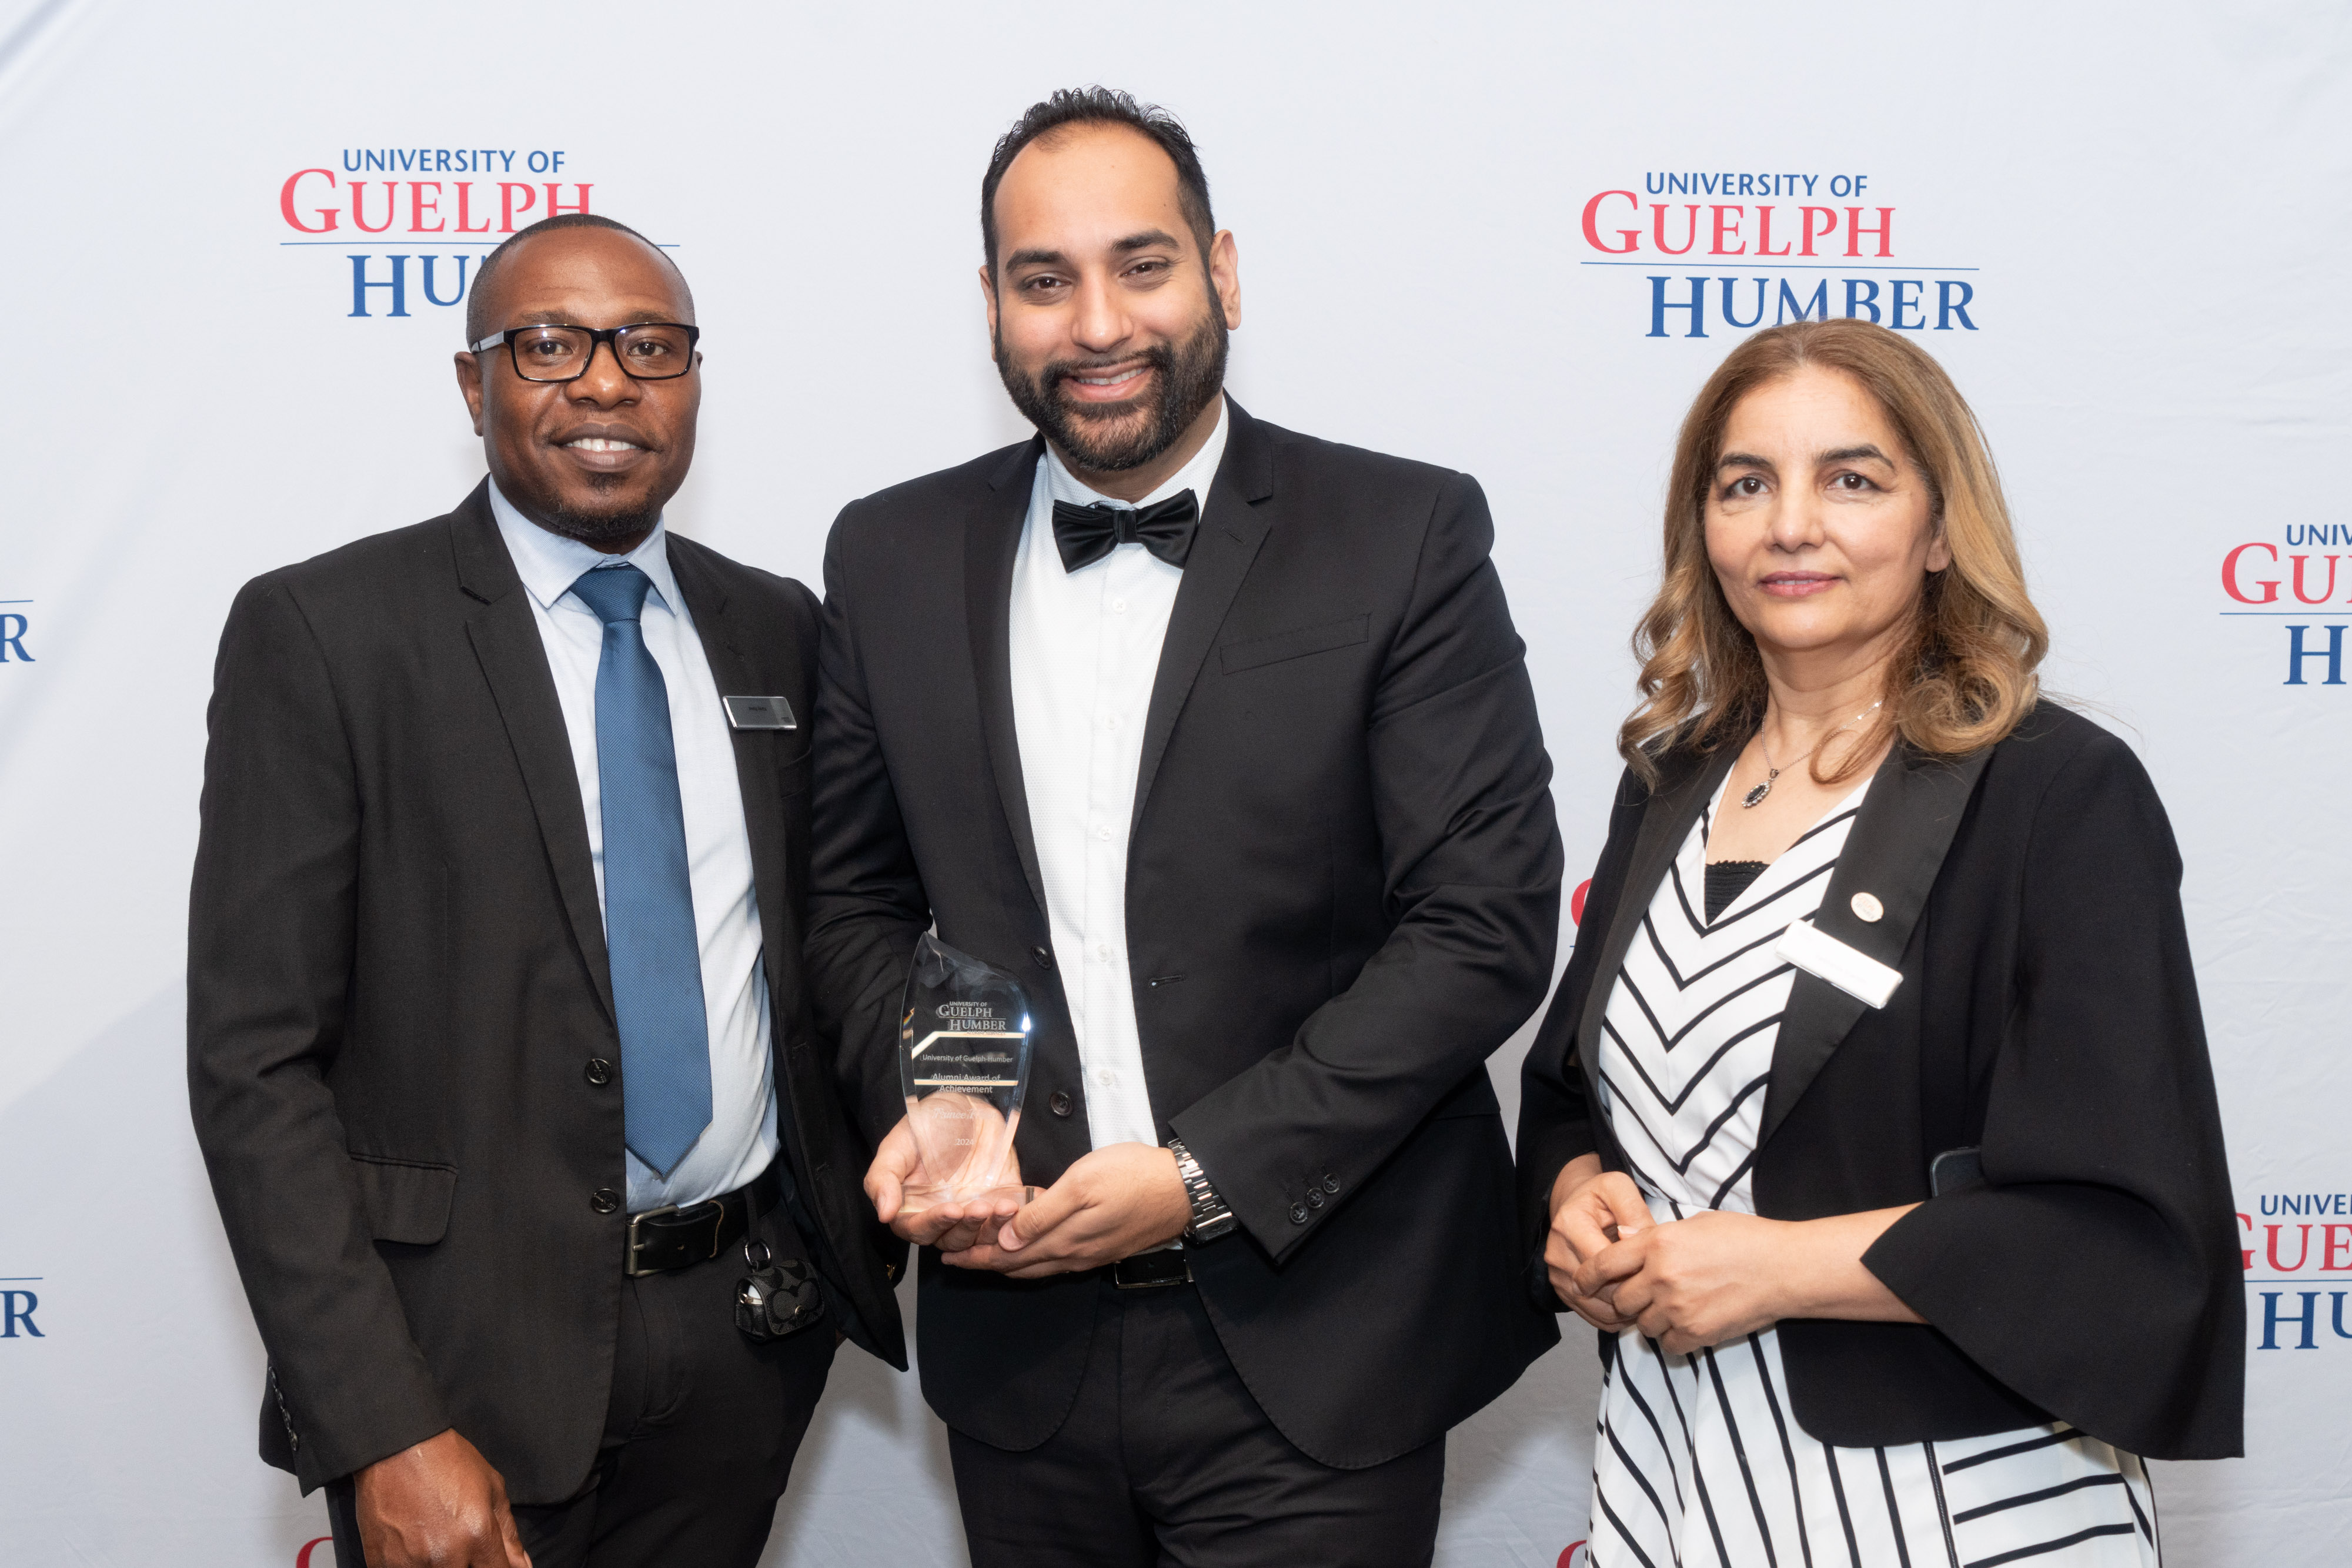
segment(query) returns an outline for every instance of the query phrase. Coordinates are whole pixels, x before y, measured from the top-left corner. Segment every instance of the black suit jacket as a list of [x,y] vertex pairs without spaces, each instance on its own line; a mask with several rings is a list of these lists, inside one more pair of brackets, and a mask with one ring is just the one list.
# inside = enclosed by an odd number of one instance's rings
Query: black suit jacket
[[[1492,528],[1482,494],[1468,476],[1289,434],[1229,406],[1229,435],[1168,626],[1147,717],[1129,852],[1126,925],[1145,1069],[1160,1137],[1181,1134],[1239,1218],[1238,1232],[1193,1251],[1200,1292],[1233,1363],[1276,1425],[1307,1454],[1333,1466],[1367,1467],[1426,1443],[1499,1394],[1557,1335],[1520,1284],[1505,1133],[1483,1061],[1542,1000],[1555,941],[1559,855],[1533,695],[1489,550]],[[1026,1179],[1049,1184],[1090,1146],[1079,1060],[1050,940],[1013,724],[1007,626],[1013,561],[1043,444],[1035,440],[852,504],[830,540],[817,765],[811,968],[822,1030],[838,1038],[844,1087],[875,1138],[903,1116],[894,1032],[911,946],[934,918],[943,940],[1023,977],[1038,1009],[1038,1043],[1018,1147]],[[946,1268],[925,1256],[917,1327],[926,1397],[958,1430],[1010,1450],[1044,1442],[1074,1400],[1097,1309],[1093,1278],[1024,1282]]]
[[[238,594],[219,649],[191,912],[189,1070],[195,1129],[273,1373],[262,1412],[263,1455],[314,1487],[454,1426],[500,1470],[516,1503],[570,1497],[586,1476],[604,1426],[626,1215],[596,1211],[592,1194],[625,1191],[621,1087],[588,1081],[589,1059],[620,1060],[603,931],[572,752],[530,602],[499,536],[483,486],[449,515],[261,576]],[[867,1340],[899,1358],[900,1330],[858,1182],[864,1164],[812,1041],[801,955],[807,877],[809,728],[818,612],[808,591],[672,535],[669,557],[721,694],[786,695],[803,727],[734,733],[772,1006],[780,1125],[822,1264]]]
[[[1790,1320],[1779,1325],[1794,1416],[1819,1440],[1856,1448],[1981,1435],[2059,1417],[2137,1455],[2175,1459],[2241,1453],[2244,1300],[2221,1130],[2179,896],[2181,864],[2164,811],[2143,768],[2122,740],[2046,702],[2009,739],[1956,762],[1897,749],[1880,768],[1832,874],[1814,924],[1905,977],[1881,1010],[1799,970],[1775,1049],[1751,1189],[1759,1214],[1796,1220],[1918,1203],[1863,1260],[1926,1325]],[[1624,1159],[1596,1104],[1596,1042],[1613,979],[1676,851],[1737,756],[1729,747],[1708,758],[1669,751],[1655,792],[1624,776],[1569,970],[1524,1066],[1519,1141],[1522,1216],[1532,1291],[1557,1308],[1541,1260],[1550,1186],[1569,1160],[1596,1150],[1617,1170]],[[1945,1150],[1979,1146],[1984,1181],[1930,1197],[1930,1163]],[[1864,923],[1850,904],[1863,891],[1881,900],[1883,918]]]

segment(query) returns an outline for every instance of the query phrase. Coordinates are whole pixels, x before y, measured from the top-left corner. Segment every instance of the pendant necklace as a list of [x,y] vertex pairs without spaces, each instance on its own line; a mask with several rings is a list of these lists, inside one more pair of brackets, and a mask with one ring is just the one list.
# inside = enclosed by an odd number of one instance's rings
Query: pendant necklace
[[[1783,769],[1773,763],[1768,747],[1763,741],[1759,728],[1756,742],[1768,765],[1767,778],[1744,794],[1742,800],[1743,808],[1753,809],[1769,797],[1774,782]],[[1790,766],[1808,760],[1830,739],[1842,733],[1882,706],[1883,698],[1825,736],[1803,755],[1792,760]]]

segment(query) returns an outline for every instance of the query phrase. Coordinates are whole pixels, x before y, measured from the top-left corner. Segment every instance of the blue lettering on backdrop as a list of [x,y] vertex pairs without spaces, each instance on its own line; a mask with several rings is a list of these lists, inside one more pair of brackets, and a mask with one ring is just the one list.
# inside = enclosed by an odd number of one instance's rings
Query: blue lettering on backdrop
[[1802,320],[1811,318],[1826,321],[1829,318],[1828,279],[1823,279],[1818,283],[1812,294],[1801,304],[1796,298],[1785,277],[1780,284],[1779,304],[1774,325],[1780,325],[1790,319]]
[[1874,279],[1845,279],[1845,316],[1851,319],[1865,309],[1869,320],[1876,324],[1881,319],[1876,302],[1879,293],[1879,286]]
[[9,663],[12,652],[16,662],[26,663],[37,662],[25,648],[23,640],[29,628],[29,619],[26,614],[0,612],[0,664]]
[[453,297],[446,300],[437,297],[434,285],[436,261],[439,258],[430,255],[421,256],[423,270],[423,291],[427,301],[435,306],[452,307],[461,302],[465,296],[467,266],[472,257],[463,255],[455,257],[458,272],[457,291]]
[[[1893,293],[1889,326],[1896,330],[1919,330],[1927,328],[1923,301],[1916,298],[1906,298],[1905,290],[1925,291],[1925,281],[1915,279],[1893,279],[1891,285]],[[1918,319],[1913,321],[1906,319],[1906,309],[1918,313]]]
[[393,317],[406,317],[404,265],[408,257],[405,254],[389,256],[388,259],[392,265],[392,277],[388,282],[372,281],[366,277],[367,264],[372,257],[365,255],[352,255],[353,309],[349,314],[353,317],[368,317],[367,291],[375,288],[389,289],[393,306],[388,314]]
[[[1937,330],[1949,330],[1951,318],[1957,316],[1965,329],[1972,331],[1978,329],[1964,308],[1973,299],[1973,287],[1965,280],[1948,280],[1937,281],[1938,299]],[[1956,290],[1958,296],[1956,300],[1953,296]]]
[[2306,624],[2295,624],[2286,627],[2290,635],[2289,673],[2284,685],[2305,685],[2304,664],[2306,660],[2324,657],[2326,662],[2326,675],[2320,685],[2347,685],[2343,675],[2345,624],[2335,623],[2327,626],[2328,638],[2326,649],[2305,649],[2305,635],[2311,628]]
[[1653,287],[1653,326],[1647,337],[1664,337],[1668,335],[1664,329],[1665,312],[1670,309],[1686,310],[1690,317],[1690,328],[1685,337],[1705,338],[1706,286],[1708,280],[1706,277],[1691,277],[1688,280],[1691,286],[1688,303],[1671,303],[1666,299],[1665,290],[1669,278],[1660,276],[1651,276],[1649,279]]
[[[45,1333],[36,1324],[33,1314],[39,1308],[37,1293],[27,1290],[10,1289],[0,1292],[0,1340],[24,1337],[45,1338]],[[19,1335],[19,1324],[25,1333]]]
[[1727,277],[1721,278],[1722,313],[1727,325],[1740,329],[1751,329],[1760,324],[1766,308],[1766,291],[1769,280],[1759,277],[1754,280],[1757,286],[1757,309],[1749,319],[1743,321],[1738,319],[1735,308],[1735,290],[1738,279]]
[[2280,1313],[2277,1305],[2284,1292],[2275,1291],[2262,1292],[2264,1302],[2262,1349],[2278,1349],[2277,1332],[2282,1325],[2293,1324],[2300,1327],[2300,1339],[2294,1349],[2315,1349],[2316,1303],[2319,1292],[2314,1291],[2299,1291],[2302,1306],[2300,1313]]

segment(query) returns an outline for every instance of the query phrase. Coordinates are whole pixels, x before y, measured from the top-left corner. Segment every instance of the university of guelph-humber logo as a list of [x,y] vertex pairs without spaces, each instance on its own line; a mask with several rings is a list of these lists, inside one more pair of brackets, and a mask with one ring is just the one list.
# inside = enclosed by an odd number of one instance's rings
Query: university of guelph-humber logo
[[[2347,618],[2352,618],[2352,594],[2338,600],[2338,591],[2352,587],[2352,528],[2343,524],[2286,524],[2279,545],[2261,539],[2236,544],[2222,556],[2220,574],[2226,618],[2259,618],[2284,622],[2286,667],[2282,685],[2346,686]],[[2332,546],[2336,553],[2320,553]]]
[[2352,1192],[2261,1192],[2254,1206],[2235,1215],[2242,1232],[2242,1262],[2248,1285],[2260,1298],[2260,1312],[2249,1309],[2249,1328],[2258,1333],[2256,1350],[2314,1350],[2337,1341],[2352,1341],[2352,1322],[2347,1322],[2347,1299],[2352,1292]]
[[1871,191],[1871,174],[1734,171],[1646,171],[1638,182],[1591,193],[1581,205],[1582,267],[1631,269],[1644,282],[1645,338],[1708,338],[1711,331],[1742,332],[1796,320],[1857,317],[1902,331],[1977,331],[1979,267],[1952,265],[1923,266],[1897,258],[1898,208]]
[[[581,180],[565,150],[398,146],[340,149],[336,162],[293,170],[278,187],[282,246],[335,254],[347,269],[349,317],[402,318],[424,313],[410,307],[455,308],[465,299],[470,268],[508,235],[541,218],[589,210],[593,183]],[[351,252],[352,243],[400,247]]]

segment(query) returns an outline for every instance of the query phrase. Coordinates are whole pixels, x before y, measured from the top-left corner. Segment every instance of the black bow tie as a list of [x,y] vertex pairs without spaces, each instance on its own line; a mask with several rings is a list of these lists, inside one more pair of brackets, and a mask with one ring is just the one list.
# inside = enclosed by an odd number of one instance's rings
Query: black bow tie
[[1181,570],[1184,566],[1196,532],[1198,507],[1193,491],[1187,489],[1149,507],[1132,508],[1099,504],[1082,506],[1058,500],[1054,503],[1054,533],[1066,571],[1074,572],[1104,559],[1119,544],[1139,542],[1157,559]]

